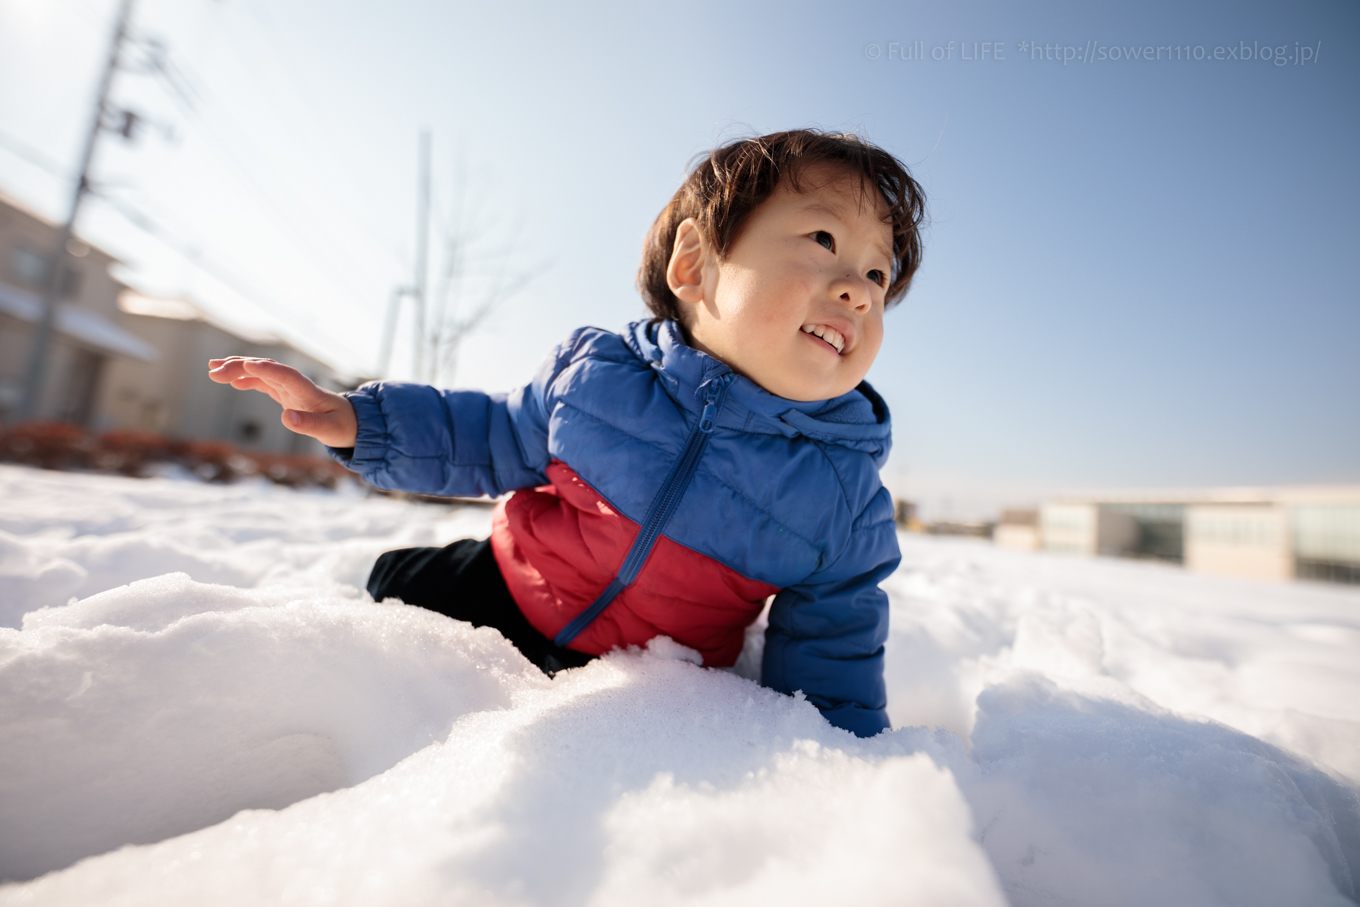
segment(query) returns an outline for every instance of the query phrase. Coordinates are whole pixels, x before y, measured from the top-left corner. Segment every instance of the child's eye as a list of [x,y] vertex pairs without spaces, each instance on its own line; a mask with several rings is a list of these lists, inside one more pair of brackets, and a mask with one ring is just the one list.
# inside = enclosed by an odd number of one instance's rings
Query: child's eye
[[814,232],[810,237],[830,251],[835,251],[835,242],[834,238],[829,232],[820,230]]
[[882,287],[887,287],[887,277],[885,273],[879,270],[875,269],[868,272],[867,277],[872,281]]

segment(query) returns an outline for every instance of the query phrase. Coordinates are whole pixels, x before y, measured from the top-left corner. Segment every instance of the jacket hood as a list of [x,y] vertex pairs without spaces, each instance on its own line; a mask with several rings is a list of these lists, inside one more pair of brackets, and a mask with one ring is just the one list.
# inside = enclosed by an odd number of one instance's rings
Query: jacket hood
[[[891,448],[891,421],[887,404],[867,382],[861,382],[854,390],[829,400],[801,402],[775,396],[743,376],[735,375],[717,424],[724,428],[760,434],[776,434],[788,437],[804,436],[817,441],[832,443],[869,454],[880,469],[885,463]],[[699,390],[707,381],[732,372],[724,363],[688,345],[674,320],[644,320],[631,323],[622,334],[631,351],[657,371],[674,402],[697,416],[701,408]]]

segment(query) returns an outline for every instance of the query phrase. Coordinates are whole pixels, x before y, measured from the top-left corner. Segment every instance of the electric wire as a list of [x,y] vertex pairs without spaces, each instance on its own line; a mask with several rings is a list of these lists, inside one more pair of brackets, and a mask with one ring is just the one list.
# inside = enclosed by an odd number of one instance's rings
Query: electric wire
[[0,130],[0,145],[11,153],[27,162],[56,176],[70,180],[72,175],[68,168],[55,158],[47,154],[31,144]]
[[[147,214],[110,194],[96,182],[91,187],[88,198],[111,209],[129,223],[189,262],[198,269],[267,314],[261,303],[286,312],[293,318],[300,319],[309,332],[318,330],[314,316],[296,306],[283,304],[248,281],[213,261],[195,244],[182,242],[174,238],[175,234],[185,232],[168,230]],[[71,176],[68,168],[25,141],[0,131],[0,146],[56,177],[69,180]],[[332,337],[327,340],[343,348],[347,345]],[[284,331],[291,326],[285,323]],[[293,326],[292,334],[299,329]],[[313,342],[306,346],[317,347]],[[290,338],[289,343],[298,343]]]
[[[363,282],[351,269],[350,262],[342,257],[333,258],[313,241],[311,234],[298,223],[278,201],[274,194],[266,190],[261,181],[235,150],[231,147],[231,143],[213,123],[174,93],[173,97],[188,121],[196,125],[200,135],[222,163],[226,164],[244,180],[247,188],[273,215],[279,224],[292,234],[316,265],[333,278],[346,275],[340,284],[350,296],[349,301],[361,309],[365,307],[359,300],[362,296],[353,284]],[[242,130],[234,128],[237,136],[247,143]],[[224,119],[229,119],[218,105],[216,114]]]
[[[222,45],[238,56],[244,71],[260,85],[260,79],[267,79],[270,83],[260,95],[290,122],[296,123],[301,119],[307,120],[322,139],[319,143],[304,130],[291,138],[305,140],[312,160],[326,163],[333,172],[332,185],[351,187],[365,185],[367,180],[361,178],[337,156],[336,149],[346,147],[321,120],[320,106],[293,65],[294,50],[284,46],[272,31],[264,31],[271,27],[257,14],[256,19],[266,40],[273,44],[273,52],[261,53],[254,45],[256,41],[235,21],[229,17],[219,19],[226,39]],[[379,248],[397,264],[402,264],[383,240],[374,236],[362,223],[348,225],[357,232],[367,235],[373,248]],[[287,111],[280,105],[286,94],[277,90],[274,75],[281,75],[295,97]],[[323,227],[329,220],[316,217],[303,202],[302,207],[312,214],[330,243],[339,249],[345,245]],[[217,108],[225,120],[230,118],[218,104]],[[229,124],[238,135],[244,132],[233,124]]]
[[[315,156],[330,163],[340,178],[337,182],[350,190],[368,184],[361,171],[342,151],[349,146],[344,137],[321,112],[324,106],[313,91],[307,79],[296,67],[297,52],[286,45],[284,41],[299,42],[295,35],[285,38],[275,20],[252,1],[248,5],[258,26],[258,31],[273,51],[264,56],[278,66],[295,94],[296,108],[311,121],[321,142],[312,142],[312,151]],[[383,248],[395,264],[402,265],[401,255],[387,246],[391,238],[376,237],[367,227],[368,219],[361,219],[359,226],[375,247]],[[363,201],[370,210],[374,208],[372,197]],[[233,37],[239,36],[241,32],[233,32]]]
[[[129,223],[188,261],[195,267],[267,315],[273,315],[262,303],[283,311],[302,324],[283,322],[280,327],[290,335],[288,342],[321,354],[323,360],[331,357],[323,351],[328,347],[345,349],[347,344],[335,337],[326,337],[326,343],[318,344],[315,339],[303,340],[298,338],[326,333],[324,327],[318,324],[315,315],[264,292],[250,282],[213,261],[200,249],[192,245],[182,243],[154,219],[127,203],[106,194],[92,193],[92,198],[114,211]],[[352,361],[357,358],[352,352],[346,358]]]

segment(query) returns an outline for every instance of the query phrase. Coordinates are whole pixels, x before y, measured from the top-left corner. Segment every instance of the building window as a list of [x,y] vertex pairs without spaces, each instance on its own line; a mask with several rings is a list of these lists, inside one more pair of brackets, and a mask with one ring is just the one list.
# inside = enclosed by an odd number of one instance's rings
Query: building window
[[1292,514],[1296,554],[1301,558],[1319,561],[1340,561],[1360,565],[1360,505],[1301,505],[1294,508]]
[[[42,291],[46,289],[51,269],[50,257],[29,249],[20,247],[13,250],[11,265],[11,272],[16,283],[31,290]],[[81,275],[79,271],[69,266],[63,269],[59,296],[70,299],[79,293]]]
[[1296,565],[1296,578],[1350,584],[1360,584],[1360,563],[1318,560],[1299,558]]

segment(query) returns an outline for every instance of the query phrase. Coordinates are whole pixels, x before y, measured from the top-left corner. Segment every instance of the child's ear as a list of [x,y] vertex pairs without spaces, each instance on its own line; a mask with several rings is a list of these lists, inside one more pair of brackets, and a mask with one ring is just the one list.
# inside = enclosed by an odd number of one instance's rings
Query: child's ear
[[667,283],[672,292],[681,302],[695,304],[703,302],[705,270],[708,263],[708,253],[707,244],[694,218],[686,218],[678,226],[671,256],[666,273]]

